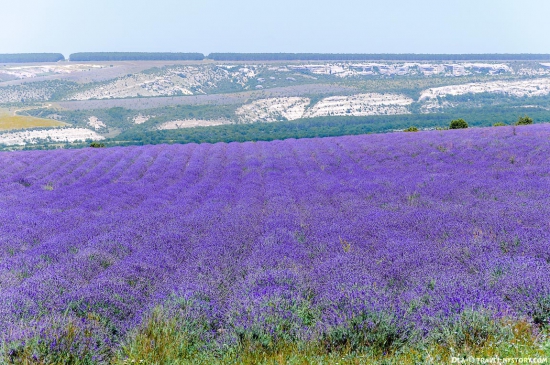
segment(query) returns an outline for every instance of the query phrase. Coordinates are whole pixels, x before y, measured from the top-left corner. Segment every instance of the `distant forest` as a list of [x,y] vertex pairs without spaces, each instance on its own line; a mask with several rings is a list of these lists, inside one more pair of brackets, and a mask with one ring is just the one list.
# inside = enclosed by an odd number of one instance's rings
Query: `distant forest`
[[[82,62],[91,61],[172,61],[182,60],[197,61],[207,59],[218,61],[550,61],[550,54],[359,54],[315,53],[212,53],[207,56],[200,53],[171,53],[149,52],[82,52],[69,55],[69,60]],[[0,54],[0,63],[18,63],[51,62],[64,61],[65,57],[60,53],[26,53],[22,54]]]
[[70,61],[127,61],[134,60],[155,61],[170,60],[168,61],[181,60],[202,60],[205,58],[203,54],[199,53],[156,53],[134,52],[84,52],[80,53],[74,53],[69,56]]
[[550,60],[550,54],[333,54],[311,53],[210,53],[207,58],[218,61],[266,61],[315,60],[331,60],[354,61],[376,60],[395,61],[442,61],[446,60],[465,61],[483,60],[486,61],[504,61],[523,60],[527,61],[540,60]]
[[23,54],[0,54],[0,63],[24,63],[47,62],[57,62],[65,59],[64,55],[59,53],[25,53]]

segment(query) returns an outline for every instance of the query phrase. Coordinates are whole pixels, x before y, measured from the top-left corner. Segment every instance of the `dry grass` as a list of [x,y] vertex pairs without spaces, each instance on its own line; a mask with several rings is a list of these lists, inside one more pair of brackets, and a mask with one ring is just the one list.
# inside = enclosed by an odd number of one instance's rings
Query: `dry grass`
[[0,109],[0,131],[24,129],[43,127],[57,127],[64,126],[67,124],[65,123],[54,120],[48,119],[44,119],[28,116],[15,115],[9,111]]
[[221,365],[305,365],[309,364],[328,365],[356,365],[369,364],[404,365],[467,363],[490,363],[467,359],[524,358],[550,361],[550,344],[547,330],[542,330],[528,321],[504,319],[497,321],[487,321],[480,315],[470,317],[473,322],[467,320],[448,328],[438,336],[418,342],[413,341],[381,351],[366,346],[356,349],[346,345],[330,351],[322,341],[303,342],[299,341],[280,343],[271,348],[266,348],[251,340],[224,346],[212,346],[203,335],[213,329],[200,320],[182,321],[176,316],[168,319],[158,307],[138,330],[132,333],[115,355],[104,343],[101,353],[95,353],[93,346],[97,338],[93,334],[96,325],[100,323],[97,318],[88,314],[88,328],[81,328],[69,320],[54,337],[55,343],[39,338],[31,339],[0,357],[0,363],[28,365],[64,364],[79,365],[192,365],[196,364]]
[[295,365],[320,364],[358,365],[363,364],[407,365],[426,364],[448,364],[459,359],[463,361],[468,358],[488,359],[497,357],[501,358],[550,358],[550,344],[546,333],[527,321],[506,319],[496,322],[487,322],[480,317],[481,323],[468,323],[466,327],[454,327],[441,336],[422,343],[409,343],[383,352],[373,351],[367,348],[353,350],[350,346],[345,346],[335,351],[330,351],[320,342],[308,342],[280,343],[270,350],[263,349],[253,343],[244,343],[234,346],[230,346],[219,352],[208,351],[208,345],[200,342],[200,336],[180,329],[176,319],[167,320],[158,311],[125,345],[113,363],[117,365],[140,364],[214,364],[218,365],[233,364],[254,365],[261,364],[270,365],[291,364]]

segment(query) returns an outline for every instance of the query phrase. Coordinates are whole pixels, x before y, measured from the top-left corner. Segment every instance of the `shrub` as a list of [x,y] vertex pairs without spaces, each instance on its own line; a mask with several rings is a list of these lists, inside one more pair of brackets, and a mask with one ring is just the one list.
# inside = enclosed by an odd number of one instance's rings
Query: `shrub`
[[467,347],[471,348],[482,347],[492,339],[502,339],[508,342],[513,336],[513,332],[507,327],[503,326],[492,317],[491,313],[482,311],[466,310],[453,322],[447,323],[438,330],[435,330],[431,335],[432,339],[446,347],[461,348]]
[[92,142],[90,145],[90,147],[95,148],[101,148],[105,147],[105,144],[97,142]]
[[418,128],[416,127],[412,126],[404,130],[404,132],[418,132]]
[[545,326],[550,326],[550,296],[545,296],[538,299],[535,304],[534,307],[529,310],[530,314],[533,319],[533,322],[538,325]]
[[57,364],[88,365],[105,364],[112,356],[112,341],[105,329],[92,313],[83,318],[76,318],[72,316],[53,316],[27,325],[24,331],[16,331],[18,335],[5,342],[0,342],[0,363],[19,364]]
[[386,313],[368,313],[364,312],[350,319],[347,325],[335,327],[322,334],[321,343],[327,352],[337,352],[346,349],[353,351],[363,351],[368,349],[374,353],[387,353],[397,350],[405,345],[408,338],[414,335],[412,328],[409,328],[394,315]]
[[496,122],[498,123],[494,123],[493,126],[495,127],[502,126],[506,126],[506,124],[502,122]]
[[459,129],[468,128],[468,126],[467,122],[463,119],[455,119],[457,120],[452,120],[450,124],[449,129]]
[[523,116],[525,117],[519,117],[517,123],[516,121],[515,125],[526,125],[533,124],[533,119],[527,116]]

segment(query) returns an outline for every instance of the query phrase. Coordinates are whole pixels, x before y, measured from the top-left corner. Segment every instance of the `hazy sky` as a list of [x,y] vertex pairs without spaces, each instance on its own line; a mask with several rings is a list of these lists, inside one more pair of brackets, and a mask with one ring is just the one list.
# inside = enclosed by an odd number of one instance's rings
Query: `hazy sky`
[[376,0],[276,0],[193,0],[1,0],[0,41],[0,53],[39,52],[60,52],[66,54],[83,51],[119,51],[220,52],[307,52],[354,53],[550,53],[550,0]]

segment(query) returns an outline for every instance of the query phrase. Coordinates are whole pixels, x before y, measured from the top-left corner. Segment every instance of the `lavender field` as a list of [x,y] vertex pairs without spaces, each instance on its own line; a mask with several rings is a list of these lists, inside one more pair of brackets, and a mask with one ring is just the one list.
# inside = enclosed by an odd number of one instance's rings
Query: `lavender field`
[[203,351],[224,357],[224,349],[246,343],[266,351],[281,343],[316,342],[328,352],[343,349],[376,349],[382,352],[395,351],[408,343],[429,338],[444,345],[446,329],[507,318],[524,321],[539,329],[550,323],[550,125],[521,126],[248,143],[171,145],[94,149],[0,153],[0,337],[5,361],[16,363],[106,363],[134,358],[131,347],[156,321],[186,333],[186,348],[180,349],[182,358]]

